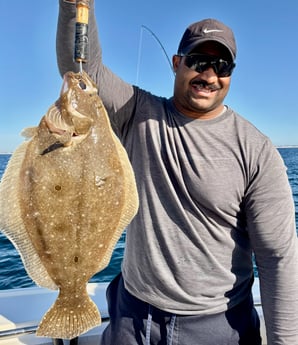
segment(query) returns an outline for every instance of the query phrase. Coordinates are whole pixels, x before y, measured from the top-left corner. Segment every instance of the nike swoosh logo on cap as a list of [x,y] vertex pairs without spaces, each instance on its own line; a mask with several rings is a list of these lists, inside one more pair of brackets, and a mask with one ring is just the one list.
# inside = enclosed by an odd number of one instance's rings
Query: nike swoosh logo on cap
[[205,28],[203,31],[203,33],[207,34],[213,32],[223,32],[223,30],[215,29],[209,29]]

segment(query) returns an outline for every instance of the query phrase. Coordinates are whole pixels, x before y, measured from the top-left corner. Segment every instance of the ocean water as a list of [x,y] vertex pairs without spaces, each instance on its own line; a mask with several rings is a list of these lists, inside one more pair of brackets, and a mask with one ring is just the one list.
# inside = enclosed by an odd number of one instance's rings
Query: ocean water
[[[26,287],[34,286],[35,285],[24,269],[22,262],[18,253],[8,239],[0,232],[0,290],[6,289]],[[288,177],[292,190],[295,204],[297,232],[298,234],[298,147],[296,148],[279,148],[279,151],[288,169]],[[124,232],[118,242],[113,253],[109,266],[91,279],[92,282],[109,282],[119,273],[125,245],[125,232]],[[7,163],[10,157],[8,154],[0,154],[0,179],[4,171]]]

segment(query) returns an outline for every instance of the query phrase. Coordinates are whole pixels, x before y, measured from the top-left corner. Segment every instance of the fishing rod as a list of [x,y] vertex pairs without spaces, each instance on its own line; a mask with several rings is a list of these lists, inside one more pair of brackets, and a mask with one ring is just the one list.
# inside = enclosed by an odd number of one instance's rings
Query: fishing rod
[[136,85],[138,85],[139,73],[139,72],[141,56],[142,35],[143,29],[147,30],[152,36],[159,45],[161,48],[166,58],[170,68],[174,76],[175,76],[175,73],[170,59],[163,45],[157,36],[151,29],[144,25],[141,25],[141,35],[139,47],[138,61],[137,72],[137,78]]

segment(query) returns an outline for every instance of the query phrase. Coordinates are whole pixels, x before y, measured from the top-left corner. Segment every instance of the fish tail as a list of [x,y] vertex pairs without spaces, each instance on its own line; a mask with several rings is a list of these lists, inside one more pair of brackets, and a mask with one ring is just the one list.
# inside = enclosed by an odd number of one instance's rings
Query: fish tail
[[66,296],[63,298],[60,291],[58,298],[42,319],[36,332],[36,336],[65,339],[71,339],[76,337],[101,324],[101,317],[98,309],[94,302],[92,301],[87,293],[82,296]]

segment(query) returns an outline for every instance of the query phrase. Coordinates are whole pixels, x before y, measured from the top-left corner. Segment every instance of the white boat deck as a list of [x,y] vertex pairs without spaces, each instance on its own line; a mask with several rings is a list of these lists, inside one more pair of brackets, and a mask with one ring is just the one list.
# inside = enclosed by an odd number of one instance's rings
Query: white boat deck
[[[45,313],[56,299],[58,292],[37,287],[29,288],[5,290],[0,291],[0,344],[11,345],[47,345],[53,345],[52,339],[48,338],[36,337],[35,332],[37,326]],[[97,305],[100,311],[102,318],[108,318],[108,314],[105,295],[107,283],[90,283],[87,288],[90,296]],[[79,337],[79,345],[99,345],[100,335],[107,324],[106,320],[102,325],[91,330],[85,334]],[[64,340],[64,344],[69,345],[68,341]]]
[[[45,313],[55,300],[57,296],[57,292],[37,287],[29,288],[7,290],[0,291],[0,345],[53,345],[52,339],[48,338],[36,337],[35,332],[37,326]],[[90,296],[97,305],[104,321],[101,326],[95,328],[84,334],[79,337],[78,345],[99,345],[100,341],[100,336],[108,321],[108,315],[105,294],[107,283],[88,283],[88,292]],[[257,278],[253,288],[255,304],[261,319],[262,328],[261,329],[263,345],[267,344],[266,340],[264,323],[259,294],[259,287]],[[69,341],[64,340],[64,345],[69,345]]]

